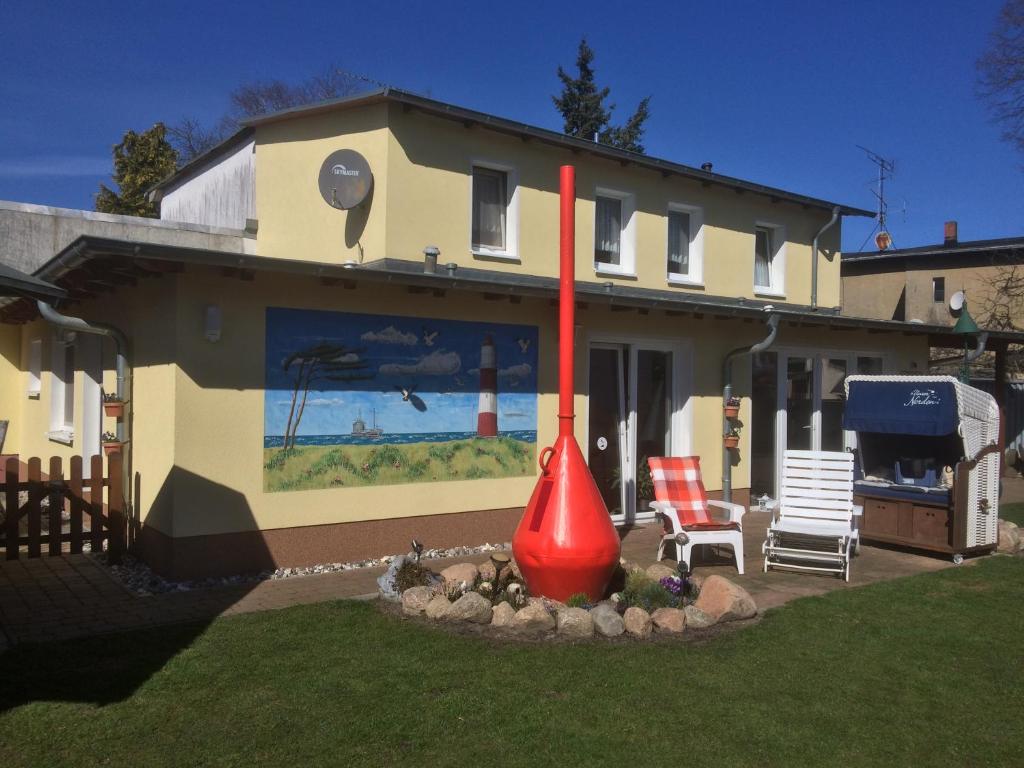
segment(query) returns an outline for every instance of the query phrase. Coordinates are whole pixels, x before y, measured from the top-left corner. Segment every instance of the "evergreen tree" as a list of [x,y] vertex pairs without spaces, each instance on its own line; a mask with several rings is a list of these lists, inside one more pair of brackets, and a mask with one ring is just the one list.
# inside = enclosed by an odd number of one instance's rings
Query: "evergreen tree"
[[155,184],[175,172],[177,156],[175,151],[166,138],[166,129],[162,123],[158,123],[142,134],[131,130],[125,133],[121,142],[113,147],[114,171],[112,177],[118,188],[117,193],[102,183],[95,199],[95,210],[101,212],[154,218],[158,216],[158,207],[146,200],[146,191]]
[[596,140],[603,144],[639,153],[645,152],[642,141],[645,123],[649,116],[650,96],[642,99],[635,112],[623,126],[612,126],[611,119],[615,105],[606,106],[605,102],[611,90],[607,87],[599,89],[595,82],[593,66],[594,53],[584,37],[579,45],[576,63],[578,74],[574,78],[559,65],[557,72],[563,86],[561,95],[552,97],[554,104],[564,118],[564,134],[583,139]]

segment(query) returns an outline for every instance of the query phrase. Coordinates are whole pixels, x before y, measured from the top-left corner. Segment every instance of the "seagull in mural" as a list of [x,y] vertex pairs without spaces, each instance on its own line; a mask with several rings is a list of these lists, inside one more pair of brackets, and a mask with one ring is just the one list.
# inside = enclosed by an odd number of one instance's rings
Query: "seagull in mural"
[[519,338],[517,341],[521,351],[521,353],[526,354],[530,345],[531,341],[530,339]]
[[424,327],[422,337],[424,342],[426,346],[434,346],[434,341],[439,334],[439,331],[431,331]]
[[395,384],[395,389],[402,393],[402,398],[403,402],[409,402],[417,411],[424,412],[427,410],[427,405],[418,395],[414,394],[416,386],[404,387]]

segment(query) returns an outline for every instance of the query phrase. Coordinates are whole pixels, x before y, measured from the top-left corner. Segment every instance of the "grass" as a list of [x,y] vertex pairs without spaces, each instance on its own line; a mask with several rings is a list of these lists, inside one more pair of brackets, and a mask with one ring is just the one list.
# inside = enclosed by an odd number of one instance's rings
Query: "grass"
[[398,445],[302,446],[285,451],[279,448],[264,449],[264,488],[268,491],[300,490],[466,479],[493,478],[530,475],[533,471],[534,444],[503,436],[492,439],[477,438],[438,443],[414,443]]
[[797,601],[769,613],[758,624],[699,643],[679,642],[501,645],[383,616],[370,604],[339,602],[222,619],[205,628],[177,627],[50,646],[14,648],[0,658],[0,766],[130,765],[297,766],[467,765],[508,766],[622,765],[897,766],[1021,765],[1024,704],[1024,611],[1024,558],[993,557],[972,565]]
[[1024,501],[1015,503],[1000,505],[999,510],[999,515],[1000,519],[1004,519],[1014,523],[1019,526],[1024,527]]

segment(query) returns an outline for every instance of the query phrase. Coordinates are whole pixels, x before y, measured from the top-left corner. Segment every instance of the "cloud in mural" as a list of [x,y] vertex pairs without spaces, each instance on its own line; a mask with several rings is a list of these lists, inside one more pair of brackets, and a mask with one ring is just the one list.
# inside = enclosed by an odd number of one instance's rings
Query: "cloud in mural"
[[346,401],[341,398],[334,398],[319,397],[315,398],[312,398],[307,401],[307,406],[328,406],[337,407],[345,405]]
[[336,363],[355,363],[360,361],[361,359],[359,355],[355,353],[346,353],[329,359],[329,362]]
[[406,333],[399,330],[393,326],[389,326],[381,330],[375,331],[368,331],[362,334],[360,338],[365,342],[411,346],[416,344],[418,340],[418,336],[413,333]]
[[461,358],[457,352],[450,352],[436,351],[421,358],[415,364],[403,364],[391,363],[380,365],[379,373],[386,375],[451,375],[457,373],[461,368]]

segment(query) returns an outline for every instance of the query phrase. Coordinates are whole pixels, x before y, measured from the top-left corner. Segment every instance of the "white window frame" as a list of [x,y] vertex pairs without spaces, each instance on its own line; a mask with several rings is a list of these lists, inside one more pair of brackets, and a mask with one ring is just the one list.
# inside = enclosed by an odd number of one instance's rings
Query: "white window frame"
[[[514,166],[486,159],[474,158],[470,161],[469,180],[469,214],[468,227],[469,247],[472,254],[477,257],[499,259],[509,261],[519,261],[519,205],[520,193],[517,170]],[[474,214],[473,171],[477,168],[506,173],[507,194],[505,249],[498,249],[473,243],[473,220]]]
[[601,274],[636,277],[636,215],[635,194],[604,187],[596,187],[594,195],[594,216],[591,230],[592,240],[591,254],[596,250],[597,204],[597,197],[617,199],[621,202],[620,261],[618,265],[609,264],[593,261],[595,273]]
[[[754,285],[754,295],[778,298],[785,298],[785,285],[786,255],[787,247],[785,226],[777,223],[762,221],[755,221],[755,227],[767,229],[772,232],[772,244],[774,248],[769,267],[770,285],[766,286]],[[755,244],[751,254],[756,258],[756,229],[755,232]]]
[[61,333],[53,335],[51,355],[50,420],[50,431],[46,434],[50,440],[68,445],[72,444],[74,436],[74,406],[71,410],[71,423],[68,423],[67,396],[69,386],[73,397],[75,377],[75,369],[67,371],[67,346],[74,347],[74,342],[65,342]]
[[41,391],[42,361],[42,339],[30,339],[28,353],[28,379],[27,394],[28,398],[39,399]]
[[666,253],[665,251],[667,281],[671,284],[698,287],[704,287],[703,274],[704,228],[704,213],[701,207],[682,203],[670,202],[668,206],[668,213],[676,212],[688,214],[690,218],[689,271],[685,276],[668,272],[667,266],[668,256],[668,242],[667,232],[670,219],[666,214]]

